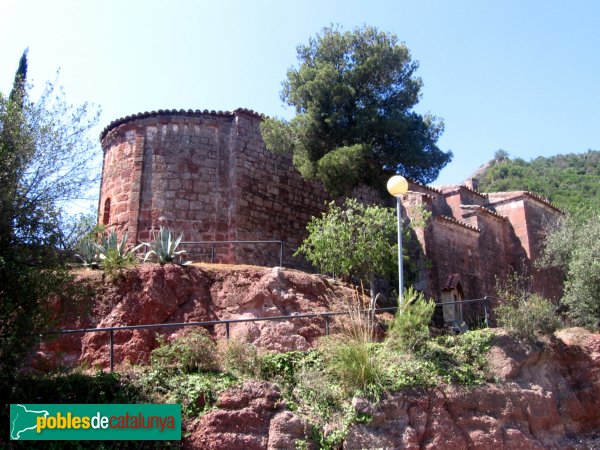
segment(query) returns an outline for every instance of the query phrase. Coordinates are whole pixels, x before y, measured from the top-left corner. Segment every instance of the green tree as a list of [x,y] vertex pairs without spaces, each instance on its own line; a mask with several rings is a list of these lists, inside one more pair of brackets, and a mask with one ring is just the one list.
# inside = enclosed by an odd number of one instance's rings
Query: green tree
[[297,46],[299,67],[289,68],[281,95],[282,100],[295,108],[296,116],[289,122],[277,119],[267,119],[261,126],[267,148],[277,152],[292,153],[295,165],[304,177],[323,181],[327,189],[335,195],[345,193],[353,186],[362,183],[380,188],[385,185],[385,180],[394,173],[402,173],[424,183],[432,182],[452,157],[452,152],[442,152],[435,144],[443,130],[442,121],[430,115],[418,115],[413,109],[419,100],[422,81],[415,74],[419,64],[412,60],[408,48],[393,35],[366,26],[344,33],[335,28],[326,28],[304,45]]
[[313,218],[307,226],[309,234],[297,251],[305,255],[308,260],[322,271],[339,275],[352,275],[369,284],[372,298],[376,295],[374,289],[376,276],[385,276],[397,270],[397,228],[394,209],[373,205],[366,205],[354,199],[346,199],[343,208],[331,201],[328,211],[319,218]]
[[568,211],[575,211],[582,206],[596,209],[600,208],[600,151],[589,151],[579,154],[568,154],[549,157],[539,157],[527,162],[520,158],[511,159],[505,151],[499,150],[478,178],[479,182],[479,189],[485,192],[493,192],[517,190],[531,191],[547,198],[558,206]]
[[600,327],[600,212],[585,209],[566,217],[548,234],[541,264],[545,267],[557,267],[563,269],[566,275],[564,295],[561,302],[569,306],[568,315],[574,324],[584,326],[596,328]]
[[0,373],[3,377],[1,384],[6,385],[6,377],[12,376],[14,367],[36,340],[36,332],[40,331],[46,322],[45,299],[52,294],[63,295],[66,291],[65,283],[70,279],[58,262],[56,246],[61,243],[61,231],[59,227],[60,210],[65,201],[82,196],[97,177],[91,170],[96,159],[92,142],[86,134],[97,121],[97,114],[90,114],[88,104],[74,109],[65,102],[61,91],[49,83],[40,98],[34,101],[30,98],[27,82],[27,51],[20,61],[10,96],[0,93]]

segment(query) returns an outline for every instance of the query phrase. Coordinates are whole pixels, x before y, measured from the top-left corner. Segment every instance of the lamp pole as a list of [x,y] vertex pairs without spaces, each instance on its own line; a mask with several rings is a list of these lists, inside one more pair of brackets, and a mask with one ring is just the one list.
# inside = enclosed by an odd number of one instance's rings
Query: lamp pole
[[402,245],[402,227],[401,204],[402,197],[408,190],[408,183],[406,179],[399,175],[395,175],[388,180],[387,187],[388,192],[397,199],[397,230],[398,234],[397,238],[398,242],[398,263],[399,285],[399,306],[402,306],[403,300],[404,283],[403,280],[403,268]]
[[398,264],[399,286],[399,306],[402,306],[403,300],[403,292],[404,288],[403,275],[403,268],[402,245],[402,228],[401,205],[401,196],[397,196],[397,231],[398,253]]

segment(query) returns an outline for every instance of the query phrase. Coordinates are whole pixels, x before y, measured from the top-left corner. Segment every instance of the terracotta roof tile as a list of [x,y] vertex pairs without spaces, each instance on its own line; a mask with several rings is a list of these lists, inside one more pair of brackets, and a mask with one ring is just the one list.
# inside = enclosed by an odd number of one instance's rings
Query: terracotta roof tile
[[[528,197],[540,203],[544,204],[557,211],[564,214],[564,211],[552,203],[546,198],[534,193],[527,191],[508,191],[506,192],[494,192],[488,194],[489,198],[492,203],[496,202],[505,201],[517,200],[521,197]],[[505,197],[500,199],[494,197],[500,197],[503,196]]]
[[478,228],[467,223],[445,215],[439,215],[433,217],[438,218],[446,221],[463,227],[473,231],[480,232],[482,230]]
[[480,212],[486,213],[500,219],[504,220],[508,219],[506,217],[500,214],[499,214],[491,209],[484,206],[478,205],[459,205],[464,209],[468,209],[482,211]]
[[433,192],[437,194],[443,193],[439,190],[429,185],[424,184],[417,181],[409,177],[405,177],[406,180],[410,183],[428,190]]
[[126,116],[112,121],[108,126],[104,128],[100,135],[100,140],[103,140],[110,131],[115,128],[131,121],[149,118],[159,116],[192,116],[190,117],[210,115],[220,117],[232,117],[238,114],[246,114],[257,118],[264,119],[264,115],[249,109],[243,108],[239,108],[231,112],[227,111],[203,110],[194,110],[190,109],[186,110],[182,109],[177,110],[177,109],[166,110],[160,109],[156,111],[148,111]]
[[441,289],[444,291],[456,289],[458,285],[460,282],[460,274],[450,274],[445,281]]

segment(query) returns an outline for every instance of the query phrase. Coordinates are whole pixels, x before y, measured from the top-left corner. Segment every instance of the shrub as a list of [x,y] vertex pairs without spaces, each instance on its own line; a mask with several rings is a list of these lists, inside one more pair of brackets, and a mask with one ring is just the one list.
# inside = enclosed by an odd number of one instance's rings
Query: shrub
[[513,273],[503,283],[497,282],[496,290],[503,301],[494,311],[498,325],[505,328],[515,338],[523,342],[534,342],[538,339],[538,335],[550,335],[560,327],[560,320],[555,311],[555,305],[548,300],[532,293],[532,280],[530,276],[525,276]]
[[225,371],[240,377],[248,377],[250,378],[259,376],[260,372],[260,357],[255,346],[249,343],[236,339],[231,339],[224,342],[220,343],[219,350],[219,355],[222,369]]
[[157,336],[159,343],[159,347],[153,350],[151,354],[151,365],[157,369],[168,372],[177,372],[190,373],[204,371],[212,371],[218,369],[218,356],[216,346],[209,336],[207,330],[202,329],[198,330],[193,330],[180,337],[169,342],[162,336]]
[[184,417],[197,417],[211,409],[218,399],[219,394],[237,383],[236,379],[228,375],[214,372],[190,373],[172,373],[168,374],[151,371],[141,375],[134,383],[142,386],[154,395],[159,394],[159,398],[155,398],[154,402],[176,403],[182,405],[182,413]]
[[377,277],[394,273],[397,266],[397,254],[395,245],[397,226],[393,209],[374,205],[365,205],[354,199],[347,199],[342,208],[333,202],[328,205],[328,211],[319,218],[313,217],[307,226],[308,236],[294,255],[304,254],[308,260],[322,271],[339,275],[355,276],[370,285],[372,298],[375,298],[374,284]]
[[416,350],[426,342],[429,337],[429,326],[435,307],[435,303],[431,300],[427,300],[422,293],[418,292],[412,288],[408,288],[405,292],[403,304],[399,308],[393,321],[391,322],[386,343],[391,347],[406,350]]
[[491,346],[491,334],[489,329],[466,331],[458,335],[443,335],[427,341],[420,351],[421,356],[424,360],[432,363],[436,376],[440,377],[445,383],[455,383],[463,385],[473,385],[482,383],[486,380],[487,354]]
[[534,294],[520,298],[505,300],[505,303],[499,306],[495,309],[498,325],[507,329],[508,332],[518,340],[526,342],[533,342],[537,340],[539,335],[550,335],[560,328],[560,321],[555,311],[555,306],[548,300]]
[[600,261],[598,257],[600,253],[600,212],[590,208],[584,208],[567,216],[551,229],[546,239],[543,255],[539,262],[540,266],[548,268],[560,268],[566,275],[563,295],[561,302],[569,308],[567,315],[573,325],[596,329],[600,328]]
[[347,340],[340,336],[331,338],[323,346],[326,370],[332,382],[339,383],[344,391],[351,394],[358,391],[368,395],[376,396],[382,392],[384,388],[382,368],[376,352],[376,344],[359,340]]

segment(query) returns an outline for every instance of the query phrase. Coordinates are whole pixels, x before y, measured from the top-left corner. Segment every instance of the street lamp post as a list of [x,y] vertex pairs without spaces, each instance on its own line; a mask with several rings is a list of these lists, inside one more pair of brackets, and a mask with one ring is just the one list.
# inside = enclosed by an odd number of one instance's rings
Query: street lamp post
[[399,291],[399,307],[402,306],[403,300],[403,292],[404,288],[403,284],[403,269],[402,246],[402,229],[401,206],[401,201],[402,197],[408,190],[408,183],[406,179],[399,175],[395,175],[388,180],[387,187],[388,192],[397,199],[397,214],[398,248]]

